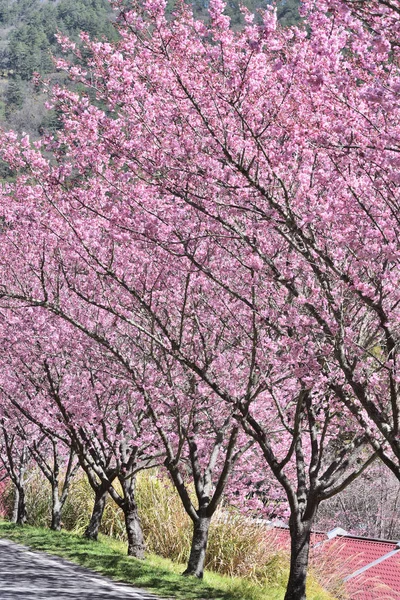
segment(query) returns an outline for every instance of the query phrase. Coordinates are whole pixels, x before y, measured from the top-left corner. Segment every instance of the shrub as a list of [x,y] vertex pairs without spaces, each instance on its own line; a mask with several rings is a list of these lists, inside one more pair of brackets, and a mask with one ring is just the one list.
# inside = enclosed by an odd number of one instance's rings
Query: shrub
[[137,499],[139,512],[148,550],[154,553],[177,562],[186,562],[189,555],[191,538],[192,524],[190,519],[185,511],[173,485],[166,476],[159,476],[154,472],[147,471],[139,474],[137,485]]
[[62,524],[65,529],[82,535],[88,524],[92,510],[94,501],[94,493],[86,477],[83,473],[79,472],[78,476],[74,478],[70,485],[70,489],[62,514]]
[[[344,582],[344,578],[348,573],[348,566],[346,562],[343,562],[343,554],[341,553],[342,543],[340,539],[332,542],[322,550],[322,546],[319,546],[311,551],[310,556],[310,572],[314,578],[318,580],[324,588],[328,591],[338,600],[349,600],[349,595]],[[361,561],[360,566],[363,566]]]
[[[38,527],[46,527],[50,525],[51,499],[51,491],[48,481],[42,475],[39,469],[33,469],[27,478],[25,484],[25,496],[28,520],[28,524]],[[4,515],[7,519],[11,519],[13,511],[15,494],[15,487],[9,479],[7,485],[2,492],[2,504]]]
[[211,528],[206,563],[207,568],[222,574],[244,577],[256,581],[267,581],[272,585],[279,583],[287,576],[289,563],[287,554],[279,550],[274,533],[266,527],[236,513],[221,508],[217,511]]

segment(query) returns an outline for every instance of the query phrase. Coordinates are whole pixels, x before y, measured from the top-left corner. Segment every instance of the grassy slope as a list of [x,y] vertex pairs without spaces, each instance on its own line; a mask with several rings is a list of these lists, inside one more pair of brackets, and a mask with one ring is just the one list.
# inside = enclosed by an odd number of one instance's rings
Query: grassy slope
[[[207,571],[202,581],[180,577],[183,567],[168,560],[150,554],[144,562],[125,555],[125,545],[115,540],[102,536],[99,542],[89,542],[74,534],[65,532],[57,533],[49,530],[27,526],[21,527],[8,523],[0,523],[0,537],[12,540],[38,550],[62,557],[114,579],[144,588],[162,597],[175,598],[183,600],[203,600],[207,599],[232,600],[282,600],[284,595],[284,582],[279,586],[262,587],[242,579],[222,576]],[[316,583],[311,583],[308,596],[310,600],[332,600],[331,596],[319,588]]]

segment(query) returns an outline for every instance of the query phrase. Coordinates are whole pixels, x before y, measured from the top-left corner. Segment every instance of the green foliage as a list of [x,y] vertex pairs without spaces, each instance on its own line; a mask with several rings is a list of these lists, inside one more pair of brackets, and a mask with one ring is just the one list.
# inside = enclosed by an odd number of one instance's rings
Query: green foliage
[[21,107],[23,103],[23,92],[20,80],[9,80],[5,93],[5,110],[6,116]]
[[109,0],[61,0],[57,1],[29,0],[0,0],[0,84],[6,83],[0,86],[0,101],[4,107],[0,119],[5,121],[5,127],[20,131],[26,131],[35,137],[47,131],[55,131],[61,127],[57,113],[53,110],[44,116],[43,96],[27,84],[35,71],[43,75],[51,75],[52,80],[61,78],[55,72],[53,57],[61,53],[56,37],[57,31],[78,42],[80,31],[86,31],[93,37],[115,41],[119,35],[113,25],[113,14]]
[[[10,169],[9,165],[4,161],[0,159],[0,182],[9,182],[13,181],[15,176],[14,172]],[[2,224],[2,222],[0,219],[0,224]],[[3,223],[4,221],[4,216],[3,218]]]
[[299,9],[299,0],[279,0],[277,7],[277,13],[278,19],[282,26],[286,27],[295,25],[299,24],[300,20]]
[[87,478],[80,474],[71,482],[68,496],[62,512],[62,526],[67,530],[72,531],[77,534],[83,534],[89,521],[94,501],[94,494],[88,482]]
[[59,112],[55,109],[51,109],[45,113],[45,115],[39,127],[39,133],[46,131],[53,133],[62,128],[62,124],[60,118]]
[[61,0],[56,6],[56,14],[55,18],[61,31],[68,32],[71,36],[76,36],[80,31],[84,31],[95,37],[105,37],[110,40],[117,39],[116,31],[112,26],[110,17],[111,15],[110,3],[106,0],[76,0],[72,3],[71,0]]
[[73,39],[78,39],[80,31],[87,31],[91,36],[113,40],[117,39],[117,33],[111,22],[111,8],[108,0],[62,0],[57,3],[44,5],[38,0],[33,0],[29,3],[23,2],[17,2],[13,4],[14,10],[8,18],[13,24],[8,43],[8,50],[5,55],[3,67],[7,67],[27,81],[35,71],[44,74],[54,72],[54,66],[51,55],[58,53],[58,47],[55,36],[58,31],[66,34]]

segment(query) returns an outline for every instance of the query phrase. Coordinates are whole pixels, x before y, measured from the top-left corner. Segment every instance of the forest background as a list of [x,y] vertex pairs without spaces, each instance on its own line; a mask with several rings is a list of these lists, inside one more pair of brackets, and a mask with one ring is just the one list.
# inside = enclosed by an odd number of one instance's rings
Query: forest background
[[[109,2],[105,0],[0,0],[0,122],[7,128],[37,136],[47,130],[54,130],[58,124],[56,112],[45,110],[45,98],[31,83],[32,73],[37,72],[43,75],[51,75],[53,80],[57,78],[52,57],[61,54],[55,37],[58,32],[65,34],[73,40],[77,40],[80,32],[85,30],[91,37],[104,38],[112,41],[117,39],[117,33],[112,23],[114,15]],[[283,25],[290,25],[299,21],[298,0],[285,0],[280,3],[278,18]],[[239,0],[229,0],[227,13],[231,16],[233,27],[239,27],[243,19],[239,9]],[[194,0],[195,13],[206,18],[208,4],[207,0]],[[246,0],[242,3],[252,12],[267,5],[266,0]]]

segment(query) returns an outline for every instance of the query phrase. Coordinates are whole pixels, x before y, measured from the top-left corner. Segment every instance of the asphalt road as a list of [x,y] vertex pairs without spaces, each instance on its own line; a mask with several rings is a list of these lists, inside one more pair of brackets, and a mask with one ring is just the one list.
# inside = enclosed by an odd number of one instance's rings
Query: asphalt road
[[4,540],[0,540],[0,600],[128,600],[156,600],[155,596],[133,587],[115,583],[99,575],[61,559],[38,552],[34,552],[23,546]]

